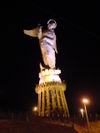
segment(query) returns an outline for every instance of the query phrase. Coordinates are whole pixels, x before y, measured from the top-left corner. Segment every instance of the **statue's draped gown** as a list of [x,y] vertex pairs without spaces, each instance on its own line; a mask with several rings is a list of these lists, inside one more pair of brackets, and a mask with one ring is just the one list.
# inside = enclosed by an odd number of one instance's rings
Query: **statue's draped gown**
[[55,68],[55,51],[54,46],[55,48],[56,38],[55,40],[56,36],[54,32],[55,31],[46,30],[48,31],[43,32],[42,38],[40,40],[40,46],[42,54],[42,57],[45,65],[49,66],[51,68]]

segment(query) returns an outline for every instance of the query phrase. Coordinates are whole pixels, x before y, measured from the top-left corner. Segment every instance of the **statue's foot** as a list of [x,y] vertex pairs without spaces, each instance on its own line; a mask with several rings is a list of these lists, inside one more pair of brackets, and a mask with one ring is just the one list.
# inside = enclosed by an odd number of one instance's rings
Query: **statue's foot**
[[47,65],[45,65],[45,69],[49,69],[51,68]]
[[41,71],[45,70],[45,66],[44,68],[40,62],[40,71]]

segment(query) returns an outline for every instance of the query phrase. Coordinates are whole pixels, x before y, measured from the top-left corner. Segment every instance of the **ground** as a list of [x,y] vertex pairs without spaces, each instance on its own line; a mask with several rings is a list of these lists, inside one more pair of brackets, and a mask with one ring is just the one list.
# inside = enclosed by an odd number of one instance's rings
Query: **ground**
[[[90,122],[90,130],[89,128],[90,132],[91,133],[100,133],[100,121],[95,121],[97,122]],[[77,132],[78,130],[78,133],[88,133],[87,128],[87,126],[81,126],[77,124],[75,124],[74,127]]]
[[[59,119],[54,119],[40,118],[34,117],[34,118],[30,120],[30,119],[1,119],[0,122],[0,133],[42,133],[40,132],[47,133],[88,133],[87,126],[86,121],[84,124],[79,121],[76,121],[75,119],[74,123],[71,119],[67,120],[61,119],[63,120]],[[90,121],[90,131],[89,133],[100,133],[100,120],[93,120],[95,121]]]
[[41,122],[37,121],[29,122],[25,121],[21,121],[9,120],[0,120],[0,133],[42,133],[40,132],[47,133],[77,133],[72,127],[68,126],[67,127],[63,125],[58,125],[55,123],[56,124],[52,123],[48,123],[47,121],[47,123],[43,121],[44,122],[40,121]]

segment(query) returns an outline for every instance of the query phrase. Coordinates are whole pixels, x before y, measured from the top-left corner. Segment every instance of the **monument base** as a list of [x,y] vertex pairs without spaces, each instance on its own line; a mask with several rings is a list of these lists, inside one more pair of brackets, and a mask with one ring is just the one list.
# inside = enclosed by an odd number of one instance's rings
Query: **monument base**
[[67,104],[66,99],[64,93],[64,92],[66,89],[66,84],[62,82],[59,76],[59,75],[61,72],[61,70],[46,69],[42,71],[39,74],[39,79],[40,77],[39,83],[36,87],[35,90],[38,95],[38,115],[43,117],[46,116],[51,117],[49,116],[54,116],[61,117],[59,116],[65,117],[69,117],[69,113]]
[[44,70],[39,73],[39,79],[40,77],[39,84],[50,82],[60,82],[61,84],[61,80],[59,76],[59,75],[61,72],[61,70],[57,69],[58,70],[52,69],[46,69]]

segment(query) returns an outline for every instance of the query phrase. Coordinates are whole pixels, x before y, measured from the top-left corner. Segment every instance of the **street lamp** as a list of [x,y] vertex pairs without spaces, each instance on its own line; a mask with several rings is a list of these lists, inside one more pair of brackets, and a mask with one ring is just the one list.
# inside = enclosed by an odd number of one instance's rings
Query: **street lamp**
[[90,101],[86,98],[83,98],[82,101],[84,106],[84,110],[85,112],[86,118],[88,129],[89,132],[89,120],[87,110],[86,106],[89,102]]
[[37,106],[34,106],[32,109],[33,112],[37,112],[38,109]]
[[80,112],[83,119],[84,117],[84,109],[82,108],[81,107]]
[[84,104],[88,104],[89,102],[90,101],[86,98],[83,98],[82,100]]

